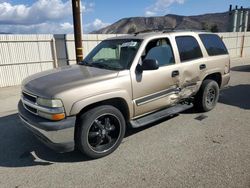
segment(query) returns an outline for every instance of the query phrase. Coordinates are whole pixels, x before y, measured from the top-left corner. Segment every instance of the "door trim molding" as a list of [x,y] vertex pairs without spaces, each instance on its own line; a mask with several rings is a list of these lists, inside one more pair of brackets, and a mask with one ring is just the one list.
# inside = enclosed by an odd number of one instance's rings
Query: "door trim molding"
[[197,82],[188,82],[182,86],[184,87],[182,88],[185,88],[195,86],[197,85]]
[[167,96],[171,94],[178,94],[180,92],[180,88],[177,87],[177,86],[171,87],[173,88],[169,88],[165,90],[164,90],[148,95],[144,97],[139,98],[135,100],[136,105],[139,106],[143,105],[150,102],[154,101]]

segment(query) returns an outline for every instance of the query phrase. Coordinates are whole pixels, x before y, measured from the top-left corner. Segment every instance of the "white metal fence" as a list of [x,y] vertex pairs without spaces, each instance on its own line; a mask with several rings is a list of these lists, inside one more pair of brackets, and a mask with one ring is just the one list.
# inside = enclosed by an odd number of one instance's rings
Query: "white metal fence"
[[228,49],[231,58],[250,57],[250,32],[230,32],[226,33],[218,33],[218,34],[223,40]]
[[[67,65],[76,63],[74,40],[74,35],[4,35],[0,35],[0,87],[19,85],[24,78],[28,76],[44,70],[52,69],[54,67]],[[246,57],[250,57],[250,32],[245,33],[219,33],[226,45],[232,58]],[[91,34],[87,35],[83,35],[83,40],[84,56],[86,56],[98,43],[107,38],[113,37],[118,35],[100,35]]]
[[24,78],[28,76],[44,70],[52,69],[55,65],[56,60],[55,55],[53,52],[53,35],[0,35],[0,87],[4,87],[8,86],[19,85]]

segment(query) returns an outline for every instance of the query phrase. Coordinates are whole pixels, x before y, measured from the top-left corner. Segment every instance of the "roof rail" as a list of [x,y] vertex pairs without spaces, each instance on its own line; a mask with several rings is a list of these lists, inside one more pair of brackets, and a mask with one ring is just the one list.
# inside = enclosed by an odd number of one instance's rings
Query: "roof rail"
[[173,28],[167,28],[159,29],[156,28],[152,29],[148,29],[139,31],[134,33],[135,36],[141,33],[154,32],[161,32],[168,31],[172,31],[175,29]]
[[191,29],[181,29],[169,28],[166,28],[162,29],[149,29],[143,30],[133,33],[135,37],[136,36],[141,33],[156,32],[168,33],[169,32],[180,32],[184,31],[197,32],[209,32],[209,30],[205,30]]
[[135,36],[141,33],[153,32],[158,31],[160,30],[158,29],[146,29],[144,30],[143,30],[133,33]]
[[[209,32],[209,30],[205,30],[193,29],[175,29],[171,31],[174,32],[184,32],[182,31],[186,32],[184,31],[197,32]],[[172,32],[170,31],[163,31],[163,33]]]

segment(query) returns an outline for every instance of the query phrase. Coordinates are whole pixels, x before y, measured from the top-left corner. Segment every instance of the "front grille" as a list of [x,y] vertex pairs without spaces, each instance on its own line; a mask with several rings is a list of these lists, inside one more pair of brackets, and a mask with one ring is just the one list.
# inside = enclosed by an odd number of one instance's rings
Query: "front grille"
[[35,103],[37,102],[37,98],[34,96],[25,92],[22,92],[23,97],[24,99],[29,101]]
[[41,105],[37,104],[37,98],[39,97],[32,94],[28,93],[24,91],[22,93],[21,100],[25,109],[26,110],[31,113],[37,115],[39,115],[39,112],[42,112],[50,114],[55,114],[64,113],[64,109],[63,107],[57,108],[46,107]]
[[24,105],[25,109],[32,113],[37,114],[37,109],[34,108],[25,104]]
[[35,109],[33,105],[36,105],[37,99],[37,97],[36,96],[23,91],[22,93],[23,103],[24,108],[31,113],[36,114],[38,113],[38,110],[36,108]]

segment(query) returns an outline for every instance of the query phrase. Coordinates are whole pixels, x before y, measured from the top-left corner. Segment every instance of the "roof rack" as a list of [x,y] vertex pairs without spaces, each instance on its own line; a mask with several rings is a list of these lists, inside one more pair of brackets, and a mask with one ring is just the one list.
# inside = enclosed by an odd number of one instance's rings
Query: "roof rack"
[[168,32],[173,31],[174,31],[174,28],[170,28],[158,29],[154,28],[156,29],[148,29],[139,31],[134,33],[135,36],[141,33],[156,32],[163,32],[164,33],[166,31],[170,31]]
[[[183,32],[187,31],[194,32],[209,32],[209,30],[205,30],[193,29],[175,29],[171,31],[177,32]],[[163,33],[165,33],[170,32],[170,31],[163,31]]]
[[137,34],[152,32],[160,32],[164,33],[173,32],[180,32],[184,31],[197,32],[208,32],[208,30],[204,30],[188,29],[182,29],[168,28],[164,29],[166,28],[162,29],[149,29],[143,30],[133,33],[135,37],[136,36],[139,35]]
[[141,33],[155,32],[160,30],[158,29],[145,29],[147,30],[143,30],[133,33],[135,36]]

